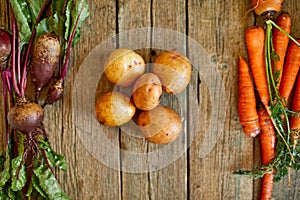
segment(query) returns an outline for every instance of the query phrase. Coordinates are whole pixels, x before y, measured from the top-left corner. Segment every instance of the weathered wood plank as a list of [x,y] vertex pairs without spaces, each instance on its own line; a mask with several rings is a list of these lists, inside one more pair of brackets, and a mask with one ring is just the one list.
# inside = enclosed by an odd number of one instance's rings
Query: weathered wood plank
[[[167,166],[157,171],[150,172],[149,175],[151,199],[188,199],[187,163],[187,155],[185,150],[187,149],[187,119],[188,121],[187,112],[187,90],[175,96],[169,95],[164,95],[160,103],[173,109],[179,114],[182,119],[183,127],[183,131],[177,140],[172,143],[167,145],[170,149],[168,151],[164,152],[159,145],[149,144],[149,152],[159,151],[158,156],[170,161]],[[176,49],[180,52],[185,55],[187,54],[186,47],[186,39],[185,35],[186,31],[186,0],[171,1],[162,0],[153,0],[153,25],[154,29],[152,37],[152,44],[153,50],[160,46],[162,51],[167,50],[172,50]],[[156,57],[160,51],[156,51],[156,55],[153,55],[152,61],[153,63]],[[166,30],[156,30],[156,28],[166,28]],[[170,34],[169,30],[175,31]]]
[[[130,123],[123,126],[121,126],[121,136],[120,140],[122,149],[121,154],[122,185],[122,199],[149,199],[148,181],[147,173],[142,173],[147,169],[145,156],[147,152],[147,143],[140,133],[138,128],[132,120]],[[150,47],[150,32],[146,31],[142,32],[137,29],[146,27],[151,25],[150,9],[151,7],[150,0],[139,1],[135,0],[130,1],[126,0],[119,0],[118,3],[119,8],[118,15],[118,25],[120,34],[119,41],[119,47],[125,47],[134,50],[144,58],[146,64],[149,62],[149,55],[150,51],[145,47]],[[120,90],[131,96],[131,88],[120,88]]]
[[[237,76],[236,63],[238,56],[245,52],[243,41],[243,34],[244,26],[247,25],[247,19],[245,15],[249,6],[243,2],[231,1],[196,1],[190,0],[188,4],[189,27],[188,32],[190,37],[194,39],[207,50],[212,62],[217,66],[217,73],[220,73],[224,84],[227,102],[219,102],[221,99],[211,102],[208,92],[210,92],[206,85],[204,77],[199,76],[201,81],[199,86],[200,104],[199,106],[201,115],[199,121],[199,131],[195,133],[195,139],[190,151],[190,158],[189,162],[190,168],[189,176],[190,184],[190,199],[252,199],[252,180],[242,177],[233,176],[232,172],[242,168],[247,169],[251,169],[253,165],[253,140],[244,136],[238,121],[237,110]],[[210,119],[212,106],[218,106],[220,107],[219,116],[224,112],[226,113],[226,118],[223,130],[215,130],[219,127],[214,127],[214,131],[221,131],[221,135],[211,152],[203,158],[200,158],[201,153],[200,151],[203,140],[203,134],[217,134],[215,133],[206,133]],[[221,88],[215,88],[217,93]],[[219,117],[212,119],[217,121]],[[193,125],[192,121],[189,122]]]
[[[180,160],[175,166],[174,168],[168,168],[154,172],[139,174],[131,174],[123,172],[122,175],[122,193],[124,199],[151,199],[156,197],[159,199],[171,198],[178,199],[183,199],[186,195],[186,183],[180,184],[182,189],[178,190],[178,178],[183,183],[186,179],[181,172],[185,173],[186,167],[179,164]],[[166,15],[160,12],[160,7],[169,3],[165,1],[153,2],[153,25],[173,28],[170,22],[173,22],[175,18],[180,21],[180,18],[174,14],[177,13],[182,13],[185,9],[185,4],[183,3],[173,4],[175,9],[171,8],[171,12],[167,12]],[[123,134],[121,139],[123,148],[125,146],[127,151],[129,150],[141,153],[145,153],[157,150],[156,145],[148,144],[144,140],[132,138]],[[120,32],[124,31],[123,25],[126,24],[127,13],[132,13],[130,10],[136,8],[137,4],[132,1],[124,5],[125,4],[120,4],[120,11],[124,11],[119,13],[124,14],[124,19],[121,15],[119,16],[120,22]],[[149,4],[145,3],[144,5],[148,5],[148,10],[143,12],[136,26],[139,27],[141,23],[145,25],[144,21],[145,13],[150,18],[150,13],[149,11],[151,6],[149,0]],[[147,56],[151,53],[145,49],[142,53],[147,63],[151,61]],[[122,46],[122,42],[128,42],[126,39],[123,41],[120,40],[120,47]],[[129,29],[134,27],[130,24],[125,28]],[[181,22],[182,27],[185,27],[185,21]],[[139,6],[139,10],[144,10],[144,7]],[[139,162],[150,162],[152,161],[143,160]],[[135,21],[135,17],[131,17],[131,21]],[[151,26],[150,21],[148,21],[148,26]],[[153,42],[157,36],[153,36]],[[186,164],[186,160],[182,160],[182,162]],[[142,163],[134,163],[138,166]],[[170,47],[168,43],[165,47]],[[179,6],[182,10],[178,11]],[[122,165],[124,160],[122,156]],[[124,10],[129,9],[125,12]],[[182,29],[183,33],[184,29]]]

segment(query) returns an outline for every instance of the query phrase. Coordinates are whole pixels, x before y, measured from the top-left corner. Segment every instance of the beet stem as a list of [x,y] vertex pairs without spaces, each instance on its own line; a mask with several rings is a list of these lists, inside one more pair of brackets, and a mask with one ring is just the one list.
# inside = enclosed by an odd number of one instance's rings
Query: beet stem
[[[17,73],[18,75],[17,80],[17,84],[20,85],[21,81],[21,67],[20,69],[21,63],[21,49],[20,42],[20,38],[18,30],[18,27],[16,27],[17,29],[17,49],[18,47],[17,52]],[[21,95],[23,96],[22,92],[21,90]]]
[[9,142],[9,134],[8,123],[7,116],[8,110],[7,93],[7,88],[6,77],[6,73],[4,70],[2,73],[2,86],[3,92],[2,90],[3,96],[4,112],[4,120],[5,136],[6,148],[8,148]]
[[43,155],[47,164],[53,175],[55,174],[53,169],[50,164],[48,158],[47,158],[45,149],[42,149]]
[[24,87],[26,80],[25,78],[27,69],[27,64],[31,48],[33,44],[34,38],[36,31],[34,30],[33,29],[32,33],[28,47],[26,52],[23,68],[22,74],[21,89],[24,94],[24,92],[25,88]]
[[11,83],[10,85],[11,81],[11,74],[10,70],[6,69],[4,72],[5,74],[6,84],[8,85],[6,85],[9,92],[11,93],[12,92],[11,89]]
[[44,4],[40,11],[35,23],[29,43],[27,49],[24,62],[22,74],[21,87],[21,93],[25,94],[26,85],[26,81],[27,81],[26,77],[27,69],[27,65],[29,57],[29,56],[33,43],[36,32],[36,26],[39,22],[41,18],[43,13],[47,6],[50,1],[51,0],[46,0]]
[[83,10],[83,5],[78,16],[75,23],[74,28],[72,31],[71,37],[70,38],[68,42],[67,50],[66,55],[65,62],[63,66],[63,70],[61,74],[60,79],[64,79],[64,78],[66,75],[69,62],[69,58],[71,50],[73,40],[75,36],[76,31],[80,17]]
[[15,59],[16,53],[16,20],[14,14],[12,14],[12,83],[15,91],[17,95],[17,96],[21,97],[21,94],[17,85],[16,76],[15,65],[16,57]]

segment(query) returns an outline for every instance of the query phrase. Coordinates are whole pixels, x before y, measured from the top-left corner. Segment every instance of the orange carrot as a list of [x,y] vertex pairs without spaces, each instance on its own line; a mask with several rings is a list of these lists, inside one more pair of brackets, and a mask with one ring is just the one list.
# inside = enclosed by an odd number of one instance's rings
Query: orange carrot
[[[283,69],[284,61],[289,40],[288,36],[276,28],[273,28],[273,42],[275,53],[276,53],[278,57],[274,63],[273,61],[273,66],[275,65],[276,69],[275,67],[276,70],[273,69],[274,72],[277,71],[279,72],[279,75],[277,79],[278,83],[278,89],[279,87]],[[290,33],[291,25],[291,16],[287,13],[281,13],[277,18],[275,23],[284,30],[288,33]]]
[[255,13],[258,15],[263,15],[267,14],[272,15],[272,13],[277,12],[279,12],[281,9],[281,5],[283,1],[284,0],[251,0],[251,4],[253,8]]
[[[284,101],[288,102],[290,98],[292,90],[296,80],[300,65],[300,48],[296,43],[292,42],[289,46],[288,49],[284,66],[283,73],[279,90],[280,95]],[[287,106],[287,103],[284,102],[284,105]],[[300,42],[300,39],[297,39],[298,42]]]
[[258,134],[260,130],[259,125],[257,112],[256,107],[256,102],[253,83],[252,82],[248,65],[246,61],[241,57],[239,59],[239,71],[238,100],[238,112],[241,124],[244,132],[247,136],[251,136],[254,137]]
[[270,117],[269,116],[268,112],[264,108],[260,107],[258,110],[259,122],[261,130],[260,134],[261,150],[261,157],[262,163],[263,165],[267,164],[275,158],[276,137],[275,129],[274,128]]
[[268,88],[266,73],[265,60],[264,51],[265,33],[262,27],[258,26],[252,26],[247,29],[245,33],[245,38],[249,61],[250,62],[250,66],[253,76],[256,88],[257,88],[260,98],[263,104],[267,107],[270,99]]
[[[262,107],[260,107],[258,111],[259,121],[261,129],[260,135],[261,151],[261,161],[263,165],[265,165],[269,163],[275,158],[276,144],[276,134],[271,120],[266,110]],[[273,170],[263,176],[262,180],[261,193],[261,199],[271,199],[272,192],[273,186],[273,179],[274,175]]]
[[273,170],[269,172],[263,176],[261,184],[262,185],[261,187],[261,191],[260,200],[270,200],[272,196],[273,187],[274,179],[274,174]]
[[296,84],[296,88],[293,99],[292,106],[292,111],[297,112],[298,112],[298,116],[292,116],[291,119],[290,124],[291,130],[300,130],[300,99],[300,75],[298,75],[298,79]]

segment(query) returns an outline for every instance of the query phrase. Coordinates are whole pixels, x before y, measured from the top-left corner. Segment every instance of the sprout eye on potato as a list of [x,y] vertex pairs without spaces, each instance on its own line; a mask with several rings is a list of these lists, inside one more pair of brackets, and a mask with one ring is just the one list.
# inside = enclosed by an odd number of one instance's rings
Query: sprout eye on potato
[[191,77],[192,68],[190,62],[187,57],[176,51],[167,51],[160,53],[156,59],[155,59],[153,67],[153,73],[157,75],[159,77],[163,87],[164,91],[169,94],[176,94],[180,93],[186,88],[190,81]]
[[121,48],[115,50],[110,54],[105,63],[104,70],[105,75],[109,81],[119,86],[123,86],[126,87],[132,85],[135,80],[144,73],[145,69],[145,63],[143,59],[140,55],[129,49]]

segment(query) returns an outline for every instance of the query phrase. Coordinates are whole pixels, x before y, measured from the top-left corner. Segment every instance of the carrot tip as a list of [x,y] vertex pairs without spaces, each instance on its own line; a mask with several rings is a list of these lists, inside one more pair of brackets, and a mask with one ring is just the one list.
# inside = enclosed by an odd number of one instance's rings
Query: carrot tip
[[244,134],[248,136],[253,137],[257,136],[260,132],[260,127],[258,119],[256,119],[256,120],[248,122],[241,122],[241,123],[243,130]]

